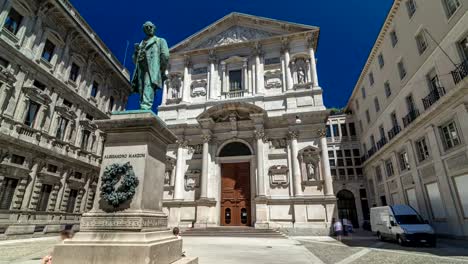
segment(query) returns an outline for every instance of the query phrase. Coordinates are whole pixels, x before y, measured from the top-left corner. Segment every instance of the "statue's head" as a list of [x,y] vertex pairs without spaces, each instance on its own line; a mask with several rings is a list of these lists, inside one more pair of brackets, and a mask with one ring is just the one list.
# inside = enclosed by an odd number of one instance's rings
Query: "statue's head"
[[155,33],[156,27],[152,22],[148,21],[144,23],[142,28],[143,28],[144,33],[148,36],[153,36]]

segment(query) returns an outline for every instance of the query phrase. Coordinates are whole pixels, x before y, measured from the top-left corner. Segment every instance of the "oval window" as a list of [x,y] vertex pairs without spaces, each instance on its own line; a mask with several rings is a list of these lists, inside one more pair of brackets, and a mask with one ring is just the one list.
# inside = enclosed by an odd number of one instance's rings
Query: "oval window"
[[248,215],[247,210],[246,208],[242,208],[241,211],[241,223],[243,224],[247,224]]
[[225,211],[225,222],[226,224],[230,224],[231,222],[231,210],[230,208],[226,208]]

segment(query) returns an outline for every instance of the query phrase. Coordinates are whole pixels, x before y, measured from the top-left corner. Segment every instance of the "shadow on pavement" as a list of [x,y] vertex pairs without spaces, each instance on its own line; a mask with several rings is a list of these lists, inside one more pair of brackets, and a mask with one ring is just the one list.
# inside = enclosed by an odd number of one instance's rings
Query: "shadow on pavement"
[[390,240],[380,241],[372,232],[368,231],[359,230],[350,235],[342,237],[341,243],[350,247],[364,247],[385,250],[394,250],[407,252],[428,254],[436,256],[449,257],[468,257],[468,240],[441,239],[437,239],[437,247],[430,247],[423,245],[417,245],[401,246],[394,241]]

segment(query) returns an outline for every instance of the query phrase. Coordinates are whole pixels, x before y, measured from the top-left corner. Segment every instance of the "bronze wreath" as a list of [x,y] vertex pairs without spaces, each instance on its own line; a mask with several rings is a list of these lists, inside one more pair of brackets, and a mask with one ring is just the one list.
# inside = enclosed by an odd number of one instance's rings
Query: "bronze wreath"
[[[139,183],[138,179],[135,175],[132,165],[128,162],[122,165],[115,163],[107,166],[104,171],[102,178],[101,193],[101,198],[105,201],[110,205],[117,207],[123,203],[133,198],[136,192],[136,189]],[[120,185],[116,190],[115,186],[120,180]]]

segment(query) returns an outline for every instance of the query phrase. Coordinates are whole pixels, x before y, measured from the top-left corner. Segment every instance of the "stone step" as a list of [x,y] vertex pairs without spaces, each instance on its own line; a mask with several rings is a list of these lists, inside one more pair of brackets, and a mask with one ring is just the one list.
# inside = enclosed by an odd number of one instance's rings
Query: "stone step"
[[182,232],[182,236],[214,236],[219,237],[223,236],[228,237],[251,237],[274,238],[285,238],[282,234],[274,230],[268,229],[257,229],[249,227],[220,227],[218,228],[195,228],[186,230]]

